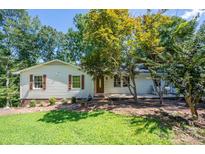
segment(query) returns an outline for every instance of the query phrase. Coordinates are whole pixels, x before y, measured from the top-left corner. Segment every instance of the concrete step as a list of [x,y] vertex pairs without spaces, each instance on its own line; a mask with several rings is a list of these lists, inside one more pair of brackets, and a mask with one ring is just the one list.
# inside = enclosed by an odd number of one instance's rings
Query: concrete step
[[95,100],[104,99],[105,98],[104,94],[95,94],[93,98]]

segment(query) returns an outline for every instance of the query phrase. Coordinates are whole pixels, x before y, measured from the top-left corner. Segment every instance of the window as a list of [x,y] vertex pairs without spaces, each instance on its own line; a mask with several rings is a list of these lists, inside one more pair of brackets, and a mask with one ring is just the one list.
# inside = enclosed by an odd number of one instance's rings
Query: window
[[34,76],[34,89],[39,89],[43,88],[43,76]]
[[115,75],[114,78],[114,87],[121,87],[121,79],[119,75]]
[[130,82],[129,77],[130,76],[123,76],[123,87],[127,87]]
[[80,88],[80,76],[72,76],[72,88]]
[[160,79],[155,79],[154,82],[157,87],[160,87],[161,86],[161,82]]

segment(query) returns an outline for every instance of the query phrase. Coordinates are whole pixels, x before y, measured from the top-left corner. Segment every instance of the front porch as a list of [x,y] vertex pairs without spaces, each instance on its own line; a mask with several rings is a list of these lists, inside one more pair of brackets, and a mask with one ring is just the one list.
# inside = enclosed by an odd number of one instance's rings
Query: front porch
[[[130,94],[126,94],[112,93],[96,93],[94,97],[94,99],[103,99],[101,98],[106,99],[131,99],[134,97]],[[159,99],[159,96],[158,95],[150,94],[139,94],[138,97],[140,99]],[[177,96],[173,94],[164,94],[163,97],[165,99],[183,98],[183,96],[182,95],[178,96]]]
[[[130,94],[129,88],[123,83],[122,77],[118,82],[117,81],[118,85],[114,84],[117,82],[114,79],[114,77],[102,76],[104,77],[96,78],[94,81],[94,99],[130,99],[134,97]],[[135,79],[138,96],[139,99],[158,99],[159,97],[154,89],[153,82],[150,78],[147,77],[147,73],[146,75],[140,75]],[[166,99],[183,98],[183,96],[182,95],[178,96],[175,89],[172,87],[167,86],[164,88],[163,95],[164,93],[163,98]]]

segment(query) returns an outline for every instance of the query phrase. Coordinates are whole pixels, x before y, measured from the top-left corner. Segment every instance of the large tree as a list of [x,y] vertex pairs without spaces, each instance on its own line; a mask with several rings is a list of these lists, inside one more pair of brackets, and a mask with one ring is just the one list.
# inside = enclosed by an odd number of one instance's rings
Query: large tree
[[49,61],[55,59],[57,54],[58,44],[59,43],[58,40],[59,36],[57,30],[55,29],[50,26],[42,26],[38,34],[38,46],[40,47],[41,53],[41,59],[46,62],[47,61]]
[[62,43],[63,50],[61,53],[61,59],[65,59],[63,60],[68,62],[75,63],[80,63],[82,58],[83,58],[85,52],[84,47],[83,39],[83,35],[85,24],[85,16],[87,15],[78,14],[74,17],[73,21],[74,19],[75,31],[73,28],[69,28],[67,32],[64,36],[64,39],[61,39],[61,43]]
[[16,59],[23,69],[24,68],[30,66],[33,64],[35,64],[40,55],[37,43],[37,34],[39,30],[40,26],[40,22],[38,18],[37,17],[33,18],[31,18],[25,10],[1,10],[1,13],[3,18],[2,27],[2,31],[5,36],[5,37],[1,42],[4,47],[4,49],[7,49],[11,54],[12,57]]
[[149,9],[146,14],[142,16],[137,17],[136,20],[136,36],[135,34],[137,45],[137,52],[138,58],[137,56],[138,62],[139,62],[143,63],[145,67],[149,70],[151,78],[152,78],[155,91],[156,91],[160,99],[160,104],[162,104],[163,100],[163,92],[161,81],[162,79],[160,73],[161,65],[162,61],[160,55],[164,52],[164,48],[161,43],[160,36],[160,29],[162,26],[167,24],[171,22],[170,17],[162,14],[166,11],[160,10],[156,13],[152,13]]
[[156,13],[152,13],[149,9],[146,15],[140,16],[136,18],[136,32],[137,56],[138,62],[142,62],[149,71],[153,82],[154,88],[158,95],[160,99],[160,105],[163,101],[163,93],[164,89],[161,81],[166,81],[165,78],[166,71],[165,67],[168,62],[173,58],[172,55],[175,49],[174,42],[178,42],[178,43],[182,42],[194,32],[195,22],[192,21],[188,22],[179,17],[172,17],[164,15],[165,10],[160,10]]
[[18,106],[19,100],[18,101],[19,95],[19,86],[18,77],[12,75],[12,72],[15,71],[15,61],[10,57],[5,56],[1,56],[0,59],[0,69],[1,67],[0,76],[0,107],[8,106],[6,107],[13,106]]
[[[185,100],[189,107],[194,118],[198,118],[198,115],[196,105],[205,94],[205,47],[204,49],[205,43],[205,24],[203,24],[197,32],[193,33],[183,41],[179,42],[175,40],[173,45],[174,47],[173,49],[172,58],[168,64],[166,68],[167,75],[166,78],[169,81],[174,84],[181,94],[183,94],[185,98]],[[180,25],[183,26],[185,25]]]
[[81,14],[77,15],[74,19],[74,23],[77,30],[70,29],[66,35],[67,48],[66,53],[71,59],[81,63],[81,66],[87,71],[94,76],[111,75],[116,74],[121,75],[119,70],[123,70],[131,80],[127,84],[130,92],[134,97],[137,101],[137,93],[136,89],[135,78],[137,74],[136,70],[137,64],[135,58],[134,59],[135,50],[133,38],[134,28],[134,19],[129,15],[128,10],[92,10],[87,14],[83,15]]
[[83,41],[84,45],[85,55],[82,60],[82,67],[90,74],[94,76],[111,75],[119,68],[121,60],[121,55],[122,47],[121,45],[122,41],[122,37],[124,37],[124,28],[125,20],[129,15],[128,10],[90,10],[88,14],[85,17],[85,21],[83,33]]
[[5,105],[10,106],[17,102],[19,89],[18,81],[18,77],[11,74],[16,70],[30,66],[36,62],[38,56],[36,38],[36,34],[38,30],[39,26],[39,20],[36,18],[33,19],[29,17],[27,11],[23,10],[0,10],[1,21],[0,24],[0,33],[2,37],[0,40],[0,56],[1,54],[0,63],[0,68],[3,68],[0,72],[0,88],[1,86],[0,96],[1,102],[7,102],[2,104],[2,106]]
[[85,27],[86,15],[78,14],[74,17],[74,24],[77,30],[78,31],[72,30],[74,29],[69,29],[67,33],[66,34],[66,39],[68,43],[67,46],[68,57],[70,58],[70,61],[80,62],[84,55],[85,51],[84,46],[85,48],[83,41],[83,34]]
[[16,28],[14,33],[12,33],[13,38],[15,42],[14,41],[13,46],[16,50],[15,54],[16,54],[17,57],[16,58],[18,63],[21,64],[20,68],[25,68],[33,65],[37,63],[41,55],[40,53],[40,49],[38,45],[38,37],[37,37],[40,27],[40,22],[38,18],[36,17],[32,19],[26,14],[25,16],[21,16],[21,17],[18,22],[18,24]]
[[127,73],[126,74],[129,78],[129,80],[127,80],[127,84],[131,95],[132,95],[136,102],[138,101],[137,94],[137,86],[135,81],[136,77],[139,73],[138,69],[139,63],[137,59],[136,60],[137,55],[136,50],[136,45],[135,47],[136,42],[135,35],[136,35],[135,18],[130,16],[128,16],[128,17],[124,19],[125,21],[124,30],[125,34],[124,32],[125,37],[122,37],[122,42],[121,63],[120,70],[123,70],[123,73]]

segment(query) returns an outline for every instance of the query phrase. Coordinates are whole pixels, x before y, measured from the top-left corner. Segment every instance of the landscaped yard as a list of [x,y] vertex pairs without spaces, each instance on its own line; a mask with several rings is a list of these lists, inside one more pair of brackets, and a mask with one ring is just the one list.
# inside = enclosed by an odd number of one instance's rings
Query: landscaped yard
[[26,114],[1,116],[0,119],[0,144],[173,144],[172,140],[174,136],[173,132],[169,126],[165,125],[158,120],[151,118],[118,115],[107,111],[99,110],[101,111],[83,112],[74,112],[62,110],[54,110],[47,112],[39,112]]
[[189,109],[183,100],[164,100],[164,104],[159,106],[158,100],[152,99],[154,100],[147,99],[149,100],[140,100],[140,102],[136,103],[131,100],[116,100],[111,102],[107,100],[92,101],[86,106],[79,105],[83,102],[71,104],[64,104],[58,103],[54,106],[32,107],[4,108],[0,108],[0,144],[205,144],[205,107],[203,103],[198,104],[199,119],[196,124],[190,119],[191,115]]

